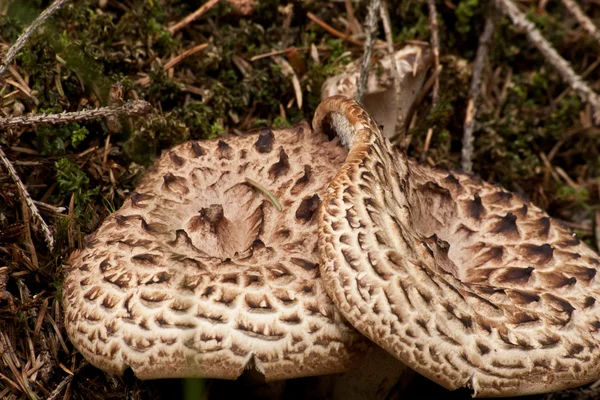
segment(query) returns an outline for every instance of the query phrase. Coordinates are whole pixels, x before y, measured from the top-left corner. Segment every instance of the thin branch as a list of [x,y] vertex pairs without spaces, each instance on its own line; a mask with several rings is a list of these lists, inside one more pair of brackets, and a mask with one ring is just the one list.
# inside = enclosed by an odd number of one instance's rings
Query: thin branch
[[25,200],[25,202],[33,217],[40,225],[41,230],[48,247],[51,252],[53,248],[54,238],[48,226],[43,219],[40,214],[37,207],[34,203],[27,190],[22,182],[13,166],[1,147],[0,148],[0,160],[5,166],[9,174],[16,184],[18,188],[21,198]]
[[370,69],[370,64],[371,56],[375,41],[375,36],[378,19],[378,14],[380,7],[380,0],[370,0],[368,10],[368,12],[365,23],[365,38],[363,58],[361,64],[359,82],[356,95],[355,97],[357,102],[361,102],[363,98]]
[[478,107],[478,102],[481,91],[482,73],[487,58],[489,47],[493,34],[495,25],[492,17],[489,16],[486,18],[484,32],[480,37],[476,57],[473,66],[473,71],[469,91],[469,98],[464,126],[464,131],[462,143],[462,158],[461,162],[462,170],[467,173],[472,173],[472,160],[474,148],[473,143],[473,134]]
[[54,400],[58,399],[58,398],[62,392],[72,381],[74,376],[72,375],[67,375],[55,388],[51,394],[47,398],[47,400]]
[[191,14],[187,16],[182,20],[174,25],[169,27],[168,30],[172,36],[176,32],[195,20],[212,8],[215,5],[220,1],[218,0],[209,0],[199,8]]
[[526,17],[516,6],[511,0],[495,0],[496,5],[509,17],[515,25],[525,30],[527,37],[537,48],[548,62],[555,67],[562,77],[580,97],[584,101],[590,104],[593,110],[594,119],[596,124],[600,124],[600,97],[584,82],[580,76],[575,73],[568,62],[563,58],[559,54]]
[[11,64],[17,54],[22,48],[37,29],[54,13],[70,0],[55,0],[49,7],[44,10],[22,34],[6,53],[0,65],[0,76],[5,73],[9,64]]
[[581,9],[577,3],[573,0],[562,0],[564,5],[570,12],[575,18],[578,22],[583,28],[589,34],[594,37],[597,42],[600,43],[600,33],[595,25],[592,21]]
[[144,115],[150,112],[152,108],[150,104],[142,100],[135,100],[124,104],[120,106],[112,106],[74,112],[64,112],[60,114],[53,114],[37,116],[27,116],[4,118],[0,118],[0,129],[6,129],[27,126],[33,126],[43,124],[51,124],[68,123],[106,118],[112,116],[139,116]]
[[[437,70],[439,66],[439,39],[438,28],[437,11],[435,5],[435,0],[427,0],[428,7],[429,11],[430,27],[431,33],[431,45],[433,50],[434,58],[434,62],[435,70]],[[436,106],[439,100],[439,79],[437,75],[434,84],[432,94],[432,107]]]
[[307,17],[326,31],[332,35],[337,37],[354,45],[360,46],[364,44],[343,33],[334,28],[317,17],[317,16],[310,12],[307,12]]
[[[396,58],[393,43],[393,38],[389,13],[387,5],[387,0],[382,0],[380,7],[380,15],[385,33],[388,52],[394,69],[394,86],[396,98],[396,105],[399,106],[399,99],[402,94],[400,62]],[[404,135],[406,123],[403,118],[403,113],[397,108],[396,113],[395,135],[400,138]]]

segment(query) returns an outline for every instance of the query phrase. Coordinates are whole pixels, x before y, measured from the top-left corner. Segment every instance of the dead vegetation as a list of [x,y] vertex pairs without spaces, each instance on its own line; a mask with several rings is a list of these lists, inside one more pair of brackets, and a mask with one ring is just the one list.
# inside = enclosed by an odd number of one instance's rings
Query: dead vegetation
[[[119,208],[145,168],[160,151],[180,142],[243,132],[266,126],[283,127],[311,117],[318,103],[323,80],[363,53],[367,4],[348,1],[258,2],[253,12],[246,16],[226,1],[211,1],[200,11],[204,1],[130,0],[69,0],[30,37],[0,77],[0,146],[6,159],[0,165],[0,399],[72,399],[171,398],[179,389],[178,382],[142,382],[131,376],[112,377],[88,365],[68,341],[62,325],[61,290],[61,263],[109,213]],[[438,31],[440,67],[428,82],[403,143],[409,153],[431,164],[459,168],[465,119],[472,124],[473,150],[469,155],[474,173],[526,196],[554,216],[562,219],[584,240],[597,249],[600,238],[600,131],[594,123],[594,101],[585,103],[520,28],[485,1],[385,2],[390,15],[391,36],[396,49],[409,42],[427,44]],[[515,7],[526,15],[591,92],[600,92],[600,75],[596,26],[600,12],[597,3],[543,2],[514,2]],[[39,14],[53,2],[45,0],[0,1],[0,50],[3,55]],[[487,16],[495,17],[486,57],[478,65],[481,83],[477,101],[469,88],[473,68]],[[190,382],[188,393],[207,391],[215,398],[234,394],[235,384]],[[416,377],[398,397],[423,398],[423,393],[449,395]],[[282,390],[283,397],[305,398],[315,380],[287,383]],[[129,112],[89,116],[99,110],[128,107],[150,103],[149,114],[140,119]],[[375,32],[374,50],[388,48],[382,23]],[[41,119],[63,118],[89,114],[60,124],[39,124]],[[431,88],[439,84],[439,99],[433,105]],[[48,226],[52,241],[43,230],[42,219]],[[453,394],[458,398],[469,398],[467,391]],[[265,393],[263,387],[243,394]],[[592,19],[591,27],[581,14]]]

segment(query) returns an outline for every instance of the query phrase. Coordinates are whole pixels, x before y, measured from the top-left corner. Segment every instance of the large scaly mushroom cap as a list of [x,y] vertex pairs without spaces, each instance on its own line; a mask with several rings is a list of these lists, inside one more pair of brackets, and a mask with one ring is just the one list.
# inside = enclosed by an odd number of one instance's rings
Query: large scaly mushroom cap
[[449,389],[467,386],[473,388],[476,396],[503,396],[555,391],[587,383],[600,376],[600,307],[596,301],[600,288],[597,274],[600,261],[593,251],[577,239],[560,223],[529,202],[503,189],[462,173],[444,171],[417,164],[392,148],[375,123],[357,103],[342,97],[332,97],[323,102],[316,111],[313,125],[316,132],[331,126],[350,150],[347,159],[331,183],[319,213],[319,247],[322,279],[328,292],[344,316],[362,333],[417,371]]
[[[201,142],[191,141],[165,152],[119,211],[110,215],[98,230],[86,240],[85,249],[72,255],[67,267],[63,293],[67,332],[73,344],[92,364],[108,372],[122,374],[129,366],[140,379],[192,376],[235,379],[250,365],[264,373],[267,380],[331,373],[348,369],[361,354],[368,342],[343,320],[326,294],[319,277],[317,246],[316,213],[327,184],[343,161],[346,151],[323,135],[313,135],[307,123],[294,128],[277,131],[264,130],[258,134]],[[279,200],[282,210],[278,211],[269,194]]]

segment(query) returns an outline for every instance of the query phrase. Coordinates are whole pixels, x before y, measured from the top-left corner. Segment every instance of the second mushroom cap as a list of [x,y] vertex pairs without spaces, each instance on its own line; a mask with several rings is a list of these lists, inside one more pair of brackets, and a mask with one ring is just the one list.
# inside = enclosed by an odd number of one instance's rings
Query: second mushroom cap
[[560,390],[584,384],[600,377],[600,307],[597,303],[600,285],[597,275],[600,262],[598,255],[572,235],[563,225],[520,196],[470,176],[421,165],[394,150],[377,125],[359,105],[350,99],[338,96],[325,100],[317,109],[313,123],[316,132],[332,128],[349,148],[348,157],[330,184],[319,214],[319,245],[322,278],[328,292],[342,313],[358,330],[412,368],[449,389],[469,386],[481,397],[519,395]]

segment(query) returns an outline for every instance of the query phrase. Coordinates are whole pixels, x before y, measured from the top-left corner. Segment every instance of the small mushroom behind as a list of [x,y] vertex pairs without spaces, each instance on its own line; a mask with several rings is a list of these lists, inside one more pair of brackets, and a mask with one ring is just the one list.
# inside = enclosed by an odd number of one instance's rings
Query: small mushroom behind
[[422,166],[393,149],[375,123],[357,103],[340,95],[326,100],[317,109],[313,123],[315,132],[332,128],[349,148],[347,159],[330,184],[319,214],[319,244],[321,274],[325,287],[340,311],[358,330],[416,371],[449,389],[469,386],[477,397],[522,395],[562,390],[590,382],[600,377],[600,307],[597,303],[600,287],[597,275],[600,262],[598,255],[572,235],[560,222],[551,218],[536,206],[512,193],[471,176]]
[[333,373],[349,369],[371,345],[342,318],[326,294],[319,276],[316,228],[316,213],[328,183],[345,157],[345,150],[323,135],[314,135],[305,122],[293,128],[202,142],[191,141],[164,152],[121,209],[109,216],[97,231],[86,239],[84,249],[72,255],[67,265],[63,293],[66,329],[73,344],[92,364],[108,372],[122,374],[128,367],[141,379],[180,377],[204,377],[236,379],[246,367],[255,367],[269,380]]
[[[433,57],[431,52],[418,46],[407,45],[393,54],[399,67],[401,96],[397,97],[394,81],[396,75],[395,68],[389,55],[377,55],[373,57],[374,61],[369,74],[362,103],[364,107],[382,128],[385,137],[391,138],[395,135],[397,120],[403,121],[408,124],[407,118],[425,79],[426,73],[433,63]],[[340,95],[352,98],[356,95],[360,74],[360,65],[362,60],[358,59],[347,65],[343,72],[327,79],[322,86],[321,95],[322,101],[331,96]]]

